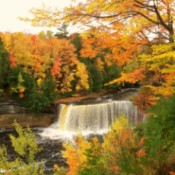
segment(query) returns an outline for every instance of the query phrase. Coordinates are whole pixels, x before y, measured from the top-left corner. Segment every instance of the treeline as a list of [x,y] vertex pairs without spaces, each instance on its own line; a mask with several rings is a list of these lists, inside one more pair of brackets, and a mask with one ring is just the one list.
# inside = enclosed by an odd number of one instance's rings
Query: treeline
[[112,85],[104,86],[110,81],[120,76],[121,67],[106,61],[104,55],[110,52],[110,50],[105,48],[101,54],[101,55],[93,53],[92,43],[95,48],[95,43],[91,42],[96,39],[93,36],[83,37],[80,34],[76,33],[69,36],[65,30],[54,35],[52,32],[41,32],[37,35],[34,35],[22,33],[1,33],[0,50],[0,89],[1,94],[8,94],[18,101],[25,105],[26,107],[35,111],[41,111],[45,108],[50,106],[53,101],[61,97],[66,97],[74,95],[85,94],[93,92],[98,92],[103,89],[112,88],[117,88],[119,85]]

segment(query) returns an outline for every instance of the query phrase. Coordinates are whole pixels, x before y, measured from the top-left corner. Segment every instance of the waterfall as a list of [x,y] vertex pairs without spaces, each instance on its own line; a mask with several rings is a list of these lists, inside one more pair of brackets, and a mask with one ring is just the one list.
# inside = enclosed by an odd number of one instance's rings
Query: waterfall
[[115,120],[117,118],[122,114],[126,116],[131,123],[136,124],[141,120],[142,120],[143,116],[138,112],[137,107],[132,104],[132,102],[128,101],[115,101],[111,100],[106,102],[95,104],[62,104],[59,106],[60,108],[58,115],[58,121],[52,125],[49,129],[45,130],[45,134],[44,132],[43,135],[48,136],[55,136],[55,134],[67,136],[77,133],[80,133],[84,135],[92,133],[95,134],[104,133],[108,131],[111,125]]

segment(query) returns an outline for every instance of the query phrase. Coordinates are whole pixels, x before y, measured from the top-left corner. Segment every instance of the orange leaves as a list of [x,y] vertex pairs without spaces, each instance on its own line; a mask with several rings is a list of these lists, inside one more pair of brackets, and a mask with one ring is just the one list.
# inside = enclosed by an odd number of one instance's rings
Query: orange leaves
[[56,61],[54,62],[52,67],[51,70],[51,74],[53,77],[54,78],[58,77],[59,79],[61,76],[61,59],[62,58],[58,57],[54,60]]
[[99,31],[98,29],[94,28],[94,30],[89,30],[89,32],[84,36],[82,33],[83,39],[82,38],[83,43],[83,47],[80,53],[82,57],[86,58],[93,59],[97,58],[104,59],[104,62],[109,65],[114,64],[120,66],[124,65],[127,62],[132,59],[136,58],[136,56],[139,50],[140,50],[140,46],[138,44],[136,39],[134,38],[129,38],[117,32],[113,32],[105,31],[108,29],[104,29],[104,31]]
[[139,158],[140,158],[146,155],[146,154],[145,150],[141,149],[137,151],[136,154],[138,157]]
[[80,53],[82,57],[87,58],[88,58],[92,59],[96,57],[98,53],[98,48],[96,48],[96,38],[94,37],[87,37],[89,38],[84,38],[83,41],[83,48]]
[[142,68],[138,69],[137,69],[130,73],[126,74],[127,73],[122,73],[121,77],[112,81],[107,84],[111,85],[109,84],[122,83],[126,82],[133,83],[134,83],[142,81],[145,77],[144,73],[144,69]]
[[67,175],[76,175],[79,167],[80,166],[79,159],[80,158],[78,154],[73,146],[67,146],[66,148],[66,152],[62,155],[66,158],[67,158],[67,162],[69,166],[69,173],[68,171]]
[[90,143],[81,137],[78,137],[76,141],[76,147],[75,147],[71,144],[66,144],[63,146],[67,149],[64,151],[63,152],[63,157],[67,159],[67,162],[69,166],[69,172],[65,175],[77,175],[78,171],[80,167],[80,165],[81,165],[85,163],[87,158],[86,159],[85,150],[88,149],[90,147]]
[[143,89],[142,89],[133,100],[133,102],[138,108],[140,110],[145,112],[149,107],[155,105],[157,101],[159,98],[155,96],[153,91],[151,90],[153,89],[147,88]]
[[166,86],[172,86],[174,84],[175,80],[175,70],[174,72],[167,74],[163,75],[163,79],[165,80],[166,84]]
[[57,85],[57,90],[64,93],[67,92],[84,90],[89,88],[88,81],[88,74],[85,65],[78,60],[75,52],[75,48],[73,44],[69,40],[65,39],[57,39],[51,35],[47,36],[44,34],[37,35],[33,35],[21,33],[6,33],[4,38],[5,45],[10,53],[10,60],[12,69],[16,65],[22,68],[22,71],[26,72],[36,80],[39,87],[41,84],[41,79],[46,79],[46,72],[50,72]]

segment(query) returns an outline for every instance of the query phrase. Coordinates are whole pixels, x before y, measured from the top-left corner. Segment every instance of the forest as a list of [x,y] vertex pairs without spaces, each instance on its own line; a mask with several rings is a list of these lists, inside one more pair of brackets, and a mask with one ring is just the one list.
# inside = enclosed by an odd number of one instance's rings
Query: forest
[[[62,12],[57,9],[53,9],[43,6],[43,9],[30,9],[34,18],[28,18],[22,17],[21,19],[34,25],[54,27],[58,25],[58,33],[53,33],[50,31],[40,33],[36,35],[21,33],[1,33],[0,50],[0,96],[7,95],[24,105],[25,107],[37,112],[43,111],[47,108],[57,99],[65,97],[72,97],[84,95],[105,90],[113,90],[118,91],[124,88],[136,87],[140,89],[138,95],[133,99],[133,103],[137,105],[138,109],[146,115],[144,122],[137,126],[131,126],[126,118],[122,116],[111,126],[111,131],[104,136],[102,142],[97,137],[87,140],[81,136],[75,139],[75,145],[68,143],[64,145],[65,149],[62,154],[66,161],[68,166],[67,168],[54,164],[55,175],[171,175],[175,175],[175,63],[175,36],[174,32],[175,0],[124,0],[120,1],[108,0],[87,0],[83,2],[78,2],[74,1],[70,7],[66,7]],[[31,137],[32,141],[28,142],[22,136],[26,133],[17,125],[21,138],[16,138],[16,141],[23,139],[26,144],[23,148],[25,150],[17,150],[22,157],[27,155],[28,159],[28,167],[25,163],[27,174],[43,174],[42,165],[33,166],[34,159],[38,148],[35,144],[35,138]],[[0,164],[3,168],[8,170],[8,166],[13,167],[6,173],[11,174],[21,174],[15,169],[14,171],[14,164],[18,165],[20,158],[15,162],[9,162],[6,157],[5,152],[5,148],[0,150]],[[68,32],[68,27],[77,26],[82,28],[82,32],[70,34]],[[15,138],[11,137],[15,148]],[[28,155],[23,152],[28,149]],[[32,135],[28,129],[29,135]]]

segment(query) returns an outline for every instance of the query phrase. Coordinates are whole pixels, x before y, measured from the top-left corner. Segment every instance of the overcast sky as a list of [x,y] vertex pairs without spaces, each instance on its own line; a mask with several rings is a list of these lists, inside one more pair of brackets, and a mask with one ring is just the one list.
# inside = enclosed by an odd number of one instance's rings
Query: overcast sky
[[55,6],[59,8],[62,8],[69,5],[71,1],[72,0],[0,0],[0,32],[16,32],[20,31],[30,33],[37,33],[42,30],[44,29],[42,28],[40,28],[32,27],[30,24],[19,20],[18,17],[27,17],[31,15],[29,11],[32,7],[42,7],[42,5],[43,3],[48,6],[52,7]]

